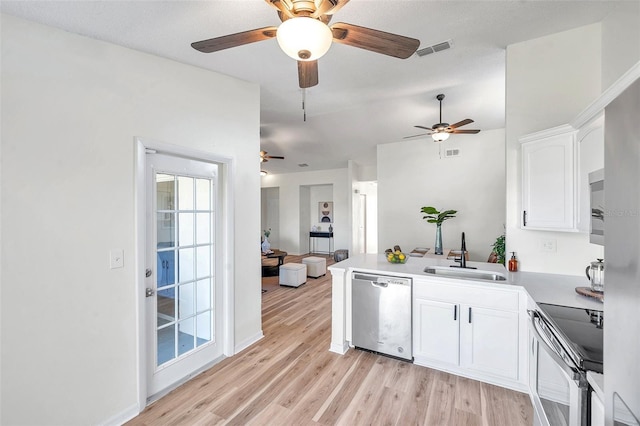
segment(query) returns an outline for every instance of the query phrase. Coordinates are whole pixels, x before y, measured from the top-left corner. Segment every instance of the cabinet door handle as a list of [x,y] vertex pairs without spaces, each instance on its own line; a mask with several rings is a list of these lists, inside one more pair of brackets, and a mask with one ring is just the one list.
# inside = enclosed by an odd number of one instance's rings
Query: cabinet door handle
[[457,321],[457,305],[454,305],[454,321]]
[[468,309],[468,322],[471,323],[472,321],[472,309],[470,306]]
[[526,226],[527,218],[527,213],[525,209],[523,212],[523,226]]

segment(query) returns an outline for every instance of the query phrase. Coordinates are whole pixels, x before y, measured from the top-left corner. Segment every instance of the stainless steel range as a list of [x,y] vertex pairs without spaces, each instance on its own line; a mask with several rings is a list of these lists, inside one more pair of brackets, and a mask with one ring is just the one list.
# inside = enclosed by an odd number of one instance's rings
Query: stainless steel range
[[602,311],[569,307],[540,303],[537,309],[529,311],[532,332],[531,347],[532,361],[530,375],[536,419],[535,424],[549,425],[590,426],[590,391],[586,376],[587,371],[603,372],[603,335],[604,315]]

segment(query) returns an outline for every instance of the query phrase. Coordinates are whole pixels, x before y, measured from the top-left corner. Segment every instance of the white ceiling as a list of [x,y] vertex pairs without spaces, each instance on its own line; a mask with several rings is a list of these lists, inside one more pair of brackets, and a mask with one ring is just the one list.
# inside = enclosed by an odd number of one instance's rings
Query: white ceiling
[[[430,126],[438,122],[437,93],[444,93],[443,121],[451,123],[470,117],[476,122],[464,127],[488,130],[505,127],[505,48],[510,44],[600,21],[617,5],[615,1],[460,1],[351,0],[335,15],[331,23],[345,22],[420,39],[421,48],[451,39],[454,48],[435,54],[402,60],[335,43],[327,54],[319,60],[319,85],[306,90],[307,121],[303,122],[302,91],[298,86],[296,62],[284,54],[273,39],[210,54],[201,53],[189,47],[192,42],[280,23],[275,10],[263,0],[155,1],[1,1],[0,8],[2,12],[199,67],[215,71],[259,84],[261,88],[261,148],[273,155],[284,155],[287,159],[264,162],[262,168],[272,173],[344,168],[350,159],[363,166],[375,166],[376,144],[395,142],[420,133],[413,125]],[[453,135],[446,143],[455,143],[455,139],[473,137],[469,135]],[[433,143],[427,138],[414,138],[414,143]],[[299,163],[308,163],[308,168],[299,168]]]

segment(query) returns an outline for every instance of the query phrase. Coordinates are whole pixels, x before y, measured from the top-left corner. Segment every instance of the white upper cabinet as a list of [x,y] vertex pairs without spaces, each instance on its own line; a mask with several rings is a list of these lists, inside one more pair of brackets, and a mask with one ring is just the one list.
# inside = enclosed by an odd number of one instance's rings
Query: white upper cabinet
[[577,162],[576,141],[577,131],[568,124],[551,129],[524,136],[520,138],[522,149],[522,196],[522,210],[521,225],[523,229],[547,230],[577,232],[577,218],[576,163]]
[[521,229],[542,230],[588,233],[590,220],[589,190],[588,173],[604,168],[604,113],[600,112],[587,121],[582,123],[577,129],[571,125],[565,125],[523,136],[520,140],[522,151],[522,196]]

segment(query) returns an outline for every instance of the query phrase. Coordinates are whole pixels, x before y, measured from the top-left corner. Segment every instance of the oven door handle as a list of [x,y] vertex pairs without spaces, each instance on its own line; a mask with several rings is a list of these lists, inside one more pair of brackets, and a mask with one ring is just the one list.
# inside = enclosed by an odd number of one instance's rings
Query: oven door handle
[[538,312],[534,310],[527,310],[531,319],[531,329],[534,333],[537,339],[542,343],[542,347],[551,357],[556,364],[573,380],[578,380],[580,373],[578,369],[574,365],[570,365],[560,354],[560,349],[549,340],[544,332],[539,330],[538,326],[538,322],[543,320]]

